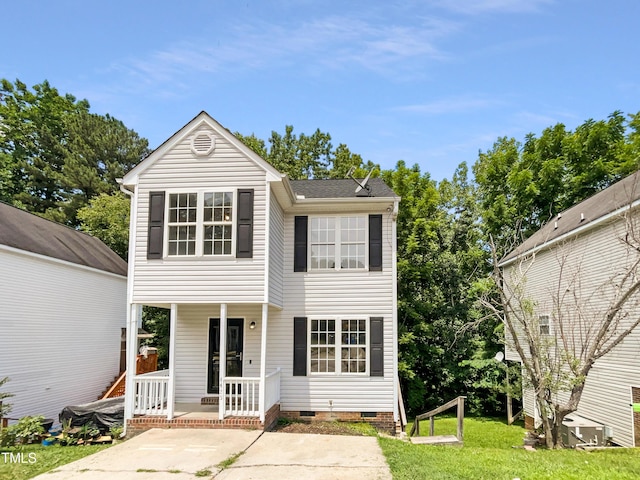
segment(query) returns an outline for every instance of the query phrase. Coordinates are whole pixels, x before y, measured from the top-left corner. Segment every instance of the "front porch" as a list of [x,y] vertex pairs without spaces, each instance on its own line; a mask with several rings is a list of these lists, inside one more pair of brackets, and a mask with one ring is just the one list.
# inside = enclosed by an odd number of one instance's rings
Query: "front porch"
[[[227,319],[227,305],[205,306],[181,306],[173,304],[170,308],[169,368],[127,378],[125,413],[128,433],[154,428],[218,428],[269,429],[277,420],[280,408],[280,367],[266,372],[266,333],[268,317],[268,305],[254,307],[240,320],[250,326],[250,334],[243,337],[243,328]],[[141,307],[133,304],[131,313],[132,319],[129,331],[137,331]],[[130,335],[131,345],[136,345],[132,352],[138,348],[137,341]],[[232,310],[235,317],[241,306],[235,306]],[[203,310],[207,311],[207,315],[200,315]],[[227,326],[230,333],[227,339]],[[261,329],[255,328],[256,322]]]

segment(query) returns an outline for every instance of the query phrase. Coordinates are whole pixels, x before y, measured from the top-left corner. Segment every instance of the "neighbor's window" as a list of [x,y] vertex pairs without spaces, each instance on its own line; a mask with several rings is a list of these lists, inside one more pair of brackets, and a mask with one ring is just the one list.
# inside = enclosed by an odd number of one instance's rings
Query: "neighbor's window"
[[310,269],[365,269],[366,245],[366,217],[362,216],[355,217],[312,217],[310,224]]
[[233,227],[233,192],[203,192],[199,193],[175,193],[169,194],[168,227],[168,256],[217,255],[232,255]]
[[335,330],[336,321],[332,319],[324,319],[320,320],[311,320],[310,343],[310,368],[311,372],[316,373],[335,372],[336,363],[335,358],[336,347]]
[[196,255],[196,249],[197,204],[197,193],[179,193],[177,194],[170,194],[169,198],[168,245],[168,255]]
[[550,316],[545,314],[546,315],[539,315],[539,329],[540,335],[549,335],[550,333]]

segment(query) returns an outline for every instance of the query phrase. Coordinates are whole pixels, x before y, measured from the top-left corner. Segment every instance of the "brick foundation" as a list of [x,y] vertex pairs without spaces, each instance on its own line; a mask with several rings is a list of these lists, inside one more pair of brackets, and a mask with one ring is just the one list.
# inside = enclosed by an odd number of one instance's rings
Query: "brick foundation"
[[[318,411],[314,412],[294,411],[280,411],[280,417],[303,422],[326,421],[359,422],[365,422],[370,424],[375,427],[378,431],[384,432],[392,435],[396,435],[398,426],[394,420],[392,412],[371,412],[371,416],[362,416],[361,412],[335,412]],[[315,414],[313,416],[309,415],[311,413]]]
[[154,428],[162,428],[166,429],[177,428],[200,429],[231,429],[262,430],[267,431],[274,428],[280,415],[280,405],[276,404],[270,408],[266,415],[264,424],[260,421],[258,417],[227,417],[223,420],[214,419],[180,418],[175,418],[169,421],[166,417],[148,416],[142,416],[136,417],[127,421],[127,437],[134,436],[147,430]]

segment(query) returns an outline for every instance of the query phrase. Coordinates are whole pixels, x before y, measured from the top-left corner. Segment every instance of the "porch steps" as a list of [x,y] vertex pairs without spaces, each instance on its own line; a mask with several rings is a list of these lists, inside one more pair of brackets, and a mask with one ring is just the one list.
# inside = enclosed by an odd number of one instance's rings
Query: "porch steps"
[[438,436],[424,436],[410,437],[410,441],[414,444],[437,445],[443,445],[462,446],[463,442],[458,440],[458,438],[454,435],[442,435]]

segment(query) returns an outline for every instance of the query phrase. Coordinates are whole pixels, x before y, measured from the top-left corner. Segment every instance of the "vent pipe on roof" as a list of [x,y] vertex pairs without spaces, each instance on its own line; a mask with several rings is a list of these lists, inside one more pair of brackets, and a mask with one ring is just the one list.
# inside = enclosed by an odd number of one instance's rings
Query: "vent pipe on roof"
[[556,222],[558,221],[554,222],[554,230],[558,228],[558,223]]
[[580,222],[584,221],[585,218],[584,213],[581,213]]

